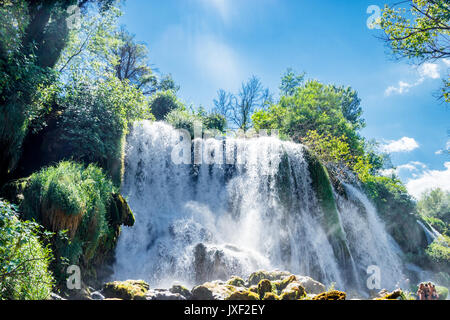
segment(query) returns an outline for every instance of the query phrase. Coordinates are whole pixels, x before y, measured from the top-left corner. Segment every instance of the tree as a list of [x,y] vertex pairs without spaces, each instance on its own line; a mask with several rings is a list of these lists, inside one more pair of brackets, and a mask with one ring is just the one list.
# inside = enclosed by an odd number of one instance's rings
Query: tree
[[251,117],[255,110],[258,108],[264,109],[266,105],[270,103],[271,99],[270,93],[268,89],[264,89],[260,81],[257,77],[253,76],[246,82],[241,84],[241,88],[237,96],[231,93],[228,93],[223,90],[218,90],[218,98],[214,100],[215,108],[215,112],[221,114],[238,128],[246,132],[251,126]]
[[[290,137],[296,142],[307,135],[309,131],[314,130],[320,135],[325,134],[340,138],[345,135],[353,155],[361,155],[363,149],[362,144],[362,139],[357,132],[357,127],[351,122],[344,117],[343,107],[348,99],[345,94],[347,90],[336,90],[335,86],[326,85],[314,80],[310,80],[303,85],[297,88],[295,92],[292,96],[282,96],[279,102],[270,106],[268,110],[260,110],[254,113],[252,119],[256,129],[278,129],[281,134]],[[358,115],[354,120],[357,122],[360,121]]]
[[180,101],[172,90],[165,91],[161,91],[154,94],[150,99],[150,106],[153,116],[159,121],[164,120],[167,115],[172,111],[178,109],[183,109],[184,107],[181,101]]
[[118,38],[123,43],[117,48],[113,48],[113,52],[118,58],[118,62],[115,66],[116,75],[118,79],[122,80],[127,79],[138,88],[142,90],[144,94],[150,94],[154,93],[157,83],[157,79],[152,70],[148,64],[148,52],[147,47],[143,44],[135,42],[134,35],[132,35],[123,28],[119,31]]
[[[69,30],[66,19],[70,16],[69,6],[78,5],[85,13],[91,1],[62,0],[58,1],[38,0],[0,0],[0,129],[0,185],[4,182],[15,167],[20,156],[21,146],[31,120],[36,116],[40,89],[54,80],[54,68],[68,40]],[[106,10],[112,2],[111,0],[96,1],[101,8]]]
[[424,219],[440,232],[449,235],[450,233],[450,192],[437,188],[423,193],[420,199],[417,204],[418,211]]
[[304,81],[305,77],[305,73],[300,74],[296,74],[293,70],[292,68],[288,68],[284,75],[282,77],[280,87],[281,94],[286,96],[290,96],[294,94],[296,90],[296,88],[300,86]]
[[[387,43],[392,50],[393,56],[399,59],[405,58],[412,60],[414,63],[421,64],[428,61],[433,61],[450,57],[450,28],[449,24],[450,16],[450,4],[448,0],[411,0],[401,2],[399,4],[408,3],[409,7],[409,12],[407,13],[406,9],[395,5],[391,7],[386,4],[380,24],[386,35],[382,39]],[[449,81],[447,78],[442,89],[442,96],[449,103]]]

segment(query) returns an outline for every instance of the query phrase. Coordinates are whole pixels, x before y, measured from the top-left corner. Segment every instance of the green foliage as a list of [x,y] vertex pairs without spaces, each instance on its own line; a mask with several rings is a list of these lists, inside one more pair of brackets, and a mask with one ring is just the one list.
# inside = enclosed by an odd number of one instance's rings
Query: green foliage
[[[328,134],[323,134],[319,135],[316,130],[312,130],[307,133],[305,137],[301,139],[302,143],[308,146],[313,153],[320,159],[322,163],[329,167],[338,168],[348,168],[357,173],[361,181],[365,181],[368,177],[371,168],[368,157],[358,156],[353,156],[350,151],[350,147],[346,142],[346,136],[339,137],[334,137]],[[329,166],[331,165],[338,165],[336,166]]]
[[151,109],[154,116],[157,120],[164,120],[169,113],[174,110],[180,110],[184,109],[184,105],[179,101],[175,94],[172,90],[158,92],[151,97],[150,102]]
[[167,115],[165,121],[172,125],[174,128],[187,130],[193,139],[194,137],[194,128],[196,125],[202,128],[202,134],[212,137],[215,137],[219,134],[224,133],[226,126],[226,122],[225,118],[221,115],[215,113],[207,114],[201,108],[197,113],[189,110],[179,108],[174,110]]
[[57,124],[57,130],[54,134],[53,148],[54,154],[50,155],[53,161],[72,159],[89,163],[96,163],[107,171],[113,179],[116,185],[120,185],[123,167],[122,163],[124,136],[127,131],[129,123],[133,121],[152,117],[146,97],[137,89],[129,84],[127,80],[121,81],[114,77],[94,82],[84,78],[80,77],[61,87],[55,100],[62,111]]
[[59,281],[64,274],[64,267],[66,263],[79,265],[89,272],[95,262],[103,257],[103,250],[111,247],[110,243],[117,236],[115,231],[108,222],[110,218],[108,210],[111,202],[112,196],[116,189],[100,168],[93,165],[86,166],[70,162],[61,162],[57,166],[46,168],[32,175],[24,192],[24,199],[20,207],[21,211],[26,219],[32,219],[44,225],[45,228],[53,232],[68,230],[69,239],[56,238],[53,244],[56,260],[55,273]]
[[300,74],[296,74],[292,68],[288,68],[286,72],[283,75],[281,81],[280,88],[279,88],[282,95],[288,96],[292,96],[295,92],[297,88],[298,87],[302,84],[305,78],[305,73]]
[[[446,0],[409,0],[399,4],[409,3],[409,8],[385,5],[380,25],[385,33],[384,41],[389,45],[392,50],[394,56],[401,58],[407,58],[419,64],[428,61],[433,61],[450,57],[450,46],[447,39],[450,34],[449,22],[450,18],[450,3]],[[449,98],[448,79],[445,79],[442,91],[442,96],[446,102],[450,102]]]
[[450,272],[450,237],[443,235],[438,238],[430,244],[426,251],[427,256],[436,264],[443,267],[440,271]]
[[49,298],[54,282],[53,276],[48,270],[50,262],[52,258],[52,253],[50,249],[39,241],[39,237],[49,236],[49,233],[43,234],[41,228],[38,224],[27,221],[23,222],[18,219],[16,208],[4,201],[0,200],[0,300],[6,299],[35,300],[41,300]]
[[256,130],[265,129],[278,129],[280,133],[289,136],[295,141],[307,135],[309,131],[314,130],[320,135],[325,134],[337,137],[345,136],[352,154],[357,155],[361,155],[363,150],[362,143],[362,138],[357,134],[356,129],[360,127],[359,115],[354,115],[355,119],[351,122],[344,117],[343,108],[350,104],[347,90],[339,89],[333,86],[326,85],[314,80],[309,80],[304,85],[297,87],[293,95],[281,97],[279,103],[270,106],[267,111],[263,110],[258,111],[253,114],[252,119],[254,126]]
[[428,191],[423,194],[417,204],[419,214],[438,231],[443,234],[450,235],[450,192],[442,190],[438,188],[433,190]]
[[411,59],[428,60],[446,57],[450,54],[450,48],[445,38],[450,35],[448,24],[450,17],[450,6],[447,0],[409,0],[409,10],[401,7],[390,6],[386,5],[384,9],[380,25],[386,34],[387,40],[395,54]]

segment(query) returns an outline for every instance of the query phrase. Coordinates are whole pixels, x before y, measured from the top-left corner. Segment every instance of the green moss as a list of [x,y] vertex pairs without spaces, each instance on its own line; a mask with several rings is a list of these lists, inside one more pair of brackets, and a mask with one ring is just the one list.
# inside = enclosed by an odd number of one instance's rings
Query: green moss
[[385,295],[381,297],[374,299],[377,300],[404,300],[405,295],[404,294],[402,290],[398,289]]
[[122,282],[118,281],[107,283],[103,286],[102,292],[105,297],[110,298],[117,298],[125,300],[145,300],[145,295],[150,288],[148,284],[144,281],[140,280],[128,280]]
[[280,296],[279,298],[275,293],[271,292],[266,292],[261,300],[280,300]]
[[269,280],[265,279],[264,279],[260,281],[258,285],[258,293],[261,300],[265,295],[268,292],[272,292],[276,290],[276,289]]
[[242,278],[234,276],[229,280],[227,282],[228,285],[231,285],[237,287],[245,287],[245,282]]
[[274,282],[276,289],[279,292],[277,293],[281,293],[290,283],[297,281],[297,279],[295,275],[291,275],[291,276],[285,278],[285,279]]
[[346,298],[346,293],[344,292],[339,291],[335,290],[331,290],[320,294],[312,298],[312,300],[345,300]]
[[327,235],[329,241],[332,246],[334,253],[341,265],[341,268],[348,269],[351,267],[350,252],[346,242],[345,236],[341,226],[339,215],[327,169],[318,159],[318,158],[309,151],[305,151],[305,157],[308,163],[308,168],[312,182],[312,187],[315,192],[318,201],[323,213],[321,219],[321,223]]
[[255,300],[259,300],[259,298],[258,294],[255,293],[248,290],[238,290],[225,299],[226,300],[239,300],[246,301]]

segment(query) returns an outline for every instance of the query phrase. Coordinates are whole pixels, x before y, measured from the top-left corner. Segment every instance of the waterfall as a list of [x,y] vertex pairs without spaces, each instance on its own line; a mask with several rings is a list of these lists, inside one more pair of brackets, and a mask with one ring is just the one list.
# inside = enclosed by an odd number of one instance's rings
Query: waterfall
[[[349,199],[336,195],[339,224],[336,228],[341,229],[344,238],[337,245],[333,238],[334,231],[324,225],[325,213],[313,188],[304,146],[270,137],[246,139],[197,139],[191,145],[197,147],[196,151],[184,156],[184,160],[194,160],[193,165],[173,161],[174,154],[179,155],[177,147],[181,144],[180,132],[165,123],[144,121],[135,125],[128,137],[126,152],[126,168],[122,191],[135,215],[136,221],[134,227],[123,229],[116,250],[116,262],[114,266],[114,279],[144,279],[153,286],[168,287],[175,281],[191,286],[207,281],[219,279],[225,280],[234,275],[245,277],[259,269],[283,269],[295,274],[308,275],[326,284],[336,283],[336,287],[344,289],[356,284],[347,279],[354,278],[364,285],[367,265],[378,265],[386,274],[382,279],[383,287],[392,288],[400,277],[399,260],[396,250],[367,198],[353,186],[346,186]],[[347,268],[348,263],[345,259],[351,260],[351,268]],[[339,255],[340,250],[348,255]]]

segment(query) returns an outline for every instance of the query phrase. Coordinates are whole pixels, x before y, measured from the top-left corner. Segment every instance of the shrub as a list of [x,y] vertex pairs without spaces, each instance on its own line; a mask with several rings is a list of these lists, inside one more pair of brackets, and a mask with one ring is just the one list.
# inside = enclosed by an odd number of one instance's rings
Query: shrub
[[0,299],[40,300],[49,298],[54,282],[52,275],[48,270],[50,262],[52,258],[51,250],[46,246],[42,245],[39,240],[39,236],[42,235],[40,226],[35,223],[27,221],[23,222],[18,219],[15,208],[4,201],[0,200]]
[[102,260],[109,249],[113,247],[112,243],[116,240],[117,234],[116,229],[107,222],[111,219],[109,211],[112,196],[116,189],[100,168],[93,165],[86,166],[71,162],[61,162],[56,166],[43,169],[31,176],[24,192],[24,198],[20,207],[26,219],[33,219],[54,233],[67,230],[68,238],[55,238],[53,242],[56,259],[55,271],[59,281],[66,263],[78,265],[91,273],[94,265]]
[[439,271],[450,273],[450,237],[443,235],[431,243],[426,250],[426,254],[429,259],[433,262]]
[[166,90],[168,91],[163,91],[155,93],[150,100],[150,104],[152,112],[157,121],[164,120],[167,115],[173,110],[180,109],[184,108],[183,104],[179,101],[175,94],[172,90]]

